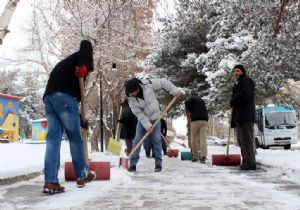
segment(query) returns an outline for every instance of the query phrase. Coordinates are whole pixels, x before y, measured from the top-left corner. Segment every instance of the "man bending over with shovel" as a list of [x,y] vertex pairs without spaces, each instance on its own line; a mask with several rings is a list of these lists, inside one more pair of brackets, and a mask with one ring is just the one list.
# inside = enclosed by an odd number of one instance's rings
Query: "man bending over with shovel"
[[[153,145],[153,151],[155,158],[155,172],[160,172],[162,169],[162,151],[161,132],[161,128],[160,121],[154,128],[152,125],[157,119],[161,118],[160,113],[159,104],[157,100],[154,92],[155,90],[164,89],[177,98],[181,96],[181,91],[176,87],[169,81],[165,79],[140,80],[136,78],[132,78],[125,83],[125,91],[129,101],[129,105],[133,113],[137,116],[138,120],[133,146],[135,148],[136,146],[147,133],[151,133],[148,138],[151,138]],[[139,146],[134,153],[130,158],[130,166],[128,169],[129,172],[133,172],[136,171],[136,166],[138,161],[140,150]]]

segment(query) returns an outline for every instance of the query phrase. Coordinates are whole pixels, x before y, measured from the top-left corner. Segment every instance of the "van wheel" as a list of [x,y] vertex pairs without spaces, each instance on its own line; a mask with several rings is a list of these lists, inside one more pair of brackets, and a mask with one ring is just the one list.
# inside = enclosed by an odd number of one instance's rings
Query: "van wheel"
[[286,149],[286,150],[291,148],[291,144],[286,144],[288,145],[284,145],[284,149]]

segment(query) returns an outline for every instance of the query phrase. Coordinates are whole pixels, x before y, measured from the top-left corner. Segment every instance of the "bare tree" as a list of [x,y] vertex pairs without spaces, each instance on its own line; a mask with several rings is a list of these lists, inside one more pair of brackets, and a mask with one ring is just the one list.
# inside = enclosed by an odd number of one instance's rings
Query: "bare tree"
[[[78,43],[83,39],[88,39],[93,43],[94,51],[94,58],[95,70],[86,82],[86,95],[89,105],[89,109],[87,115],[90,120],[93,131],[90,137],[93,143],[92,150],[98,150],[97,146],[97,142],[99,127],[99,116],[101,104],[99,102],[99,95],[100,91],[99,82],[102,81],[103,105],[105,127],[104,128],[106,143],[108,139],[114,132],[113,128],[116,123],[120,105],[119,100],[120,96],[123,92],[123,85],[125,81],[137,71],[141,70],[137,64],[148,55],[151,46],[152,16],[153,2],[144,0],[140,1],[130,0],[126,1],[102,0],[80,1],[46,1],[36,0],[34,3],[34,15],[31,50],[36,50],[39,56],[35,55],[35,62],[44,68],[48,74],[51,70],[50,65],[52,60],[60,60],[78,48]],[[112,62],[117,64],[117,70],[112,70]]]

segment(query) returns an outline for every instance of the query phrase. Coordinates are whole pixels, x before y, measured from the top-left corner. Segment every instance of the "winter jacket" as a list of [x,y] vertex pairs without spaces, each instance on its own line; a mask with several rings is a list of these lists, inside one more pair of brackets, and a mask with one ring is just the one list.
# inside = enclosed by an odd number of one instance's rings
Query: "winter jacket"
[[125,100],[121,105],[122,107],[122,111],[121,116],[119,121],[122,125],[121,132],[121,138],[124,139],[129,140],[134,139],[136,130],[137,123],[137,119],[135,115],[132,112],[129,106],[128,101],[129,100]]
[[61,61],[55,66],[50,75],[46,88],[43,98],[47,95],[56,92],[62,92],[70,95],[76,97],[80,102],[80,95],[79,80],[75,73],[76,66],[80,66],[85,65],[88,71],[93,71],[93,51],[91,43],[85,40],[81,42],[79,51],[76,52]]
[[208,121],[208,115],[205,103],[200,96],[195,95],[191,95],[185,102],[186,111],[191,113],[191,121],[197,121],[201,120],[204,121]]
[[233,111],[232,120],[234,122],[255,122],[255,85],[252,79],[245,75],[245,76],[240,77],[235,85],[234,84],[232,97],[230,101],[230,106],[233,107]]
[[139,85],[143,93],[143,98],[145,99],[142,99],[138,97],[129,97],[129,105],[133,113],[137,116],[138,120],[142,123],[143,127],[147,130],[153,125],[150,121],[154,121],[159,117],[160,113],[159,103],[158,102],[155,95],[154,91],[156,90],[163,89],[169,92],[170,94],[175,95],[179,90],[178,88],[174,86],[171,82],[165,79],[151,79],[149,80],[141,80],[141,82]]

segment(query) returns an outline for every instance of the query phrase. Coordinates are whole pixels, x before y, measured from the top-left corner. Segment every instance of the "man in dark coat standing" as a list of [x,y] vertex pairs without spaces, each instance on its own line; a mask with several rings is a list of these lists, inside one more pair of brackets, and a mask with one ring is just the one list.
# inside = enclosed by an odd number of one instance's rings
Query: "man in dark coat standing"
[[[81,188],[88,182],[95,180],[97,174],[93,171],[90,171],[86,162],[84,152],[84,147],[80,132],[80,120],[79,103],[81,99],[80,95],[79,78],[86,78],[89,72],[93,72],[93,50],[92,45],[88,40],[83,40],[80,44],[79,50],[57,63],[50,75],[46,88],[43,99],[45,106],[45,110],[48,126],[45,158],[44,165],[45,183],[42,192],[51,194],[64,192],[65,188],[59,184],[58,173],[60,166],[60,149],[63,130],[65,130],[69,141],[72,160],[77,181],[77,186]],[[87,122],[82,122],[84,123],[83,127],[87,128]]]
[[232,122],[236,125],[237,133],[237,140],[240,146],[243,162],[239,169],[244,170],[256,170],[255,149],[254,133],[255,113],[255,85],[252,79],[246,75],[246,71],[242,65],[236,65],[233,70],[233,75],[237,82],[234,86],[233,89],[232,97],[230,101],[230,105],[233,109],[232,118]]
[[122,104],[121,103],[122,109],[121,117],[119,121],[122,125],[121,130],[121,138],[125,140],[126,146],[126,154],[129,155],[132,149],[133,144],[133,140],[135,136],[136,128],[137,124],[137,120],[136,116],[132,113],[130,106],[129,108],[128,100],[126,97],[124,101]]
[[200,162],[205,163],[206,159],[207,151],[207,135],[208,119],[208,115],[205,103],[200,96],[199,97],[196,91],[192,91],[190,96],[185,102],[185,104],[187,115],[191,120],[191,132],[192,154],[192,161],[194,162],[198,160],[198,144],[200,144],[201,154]]

